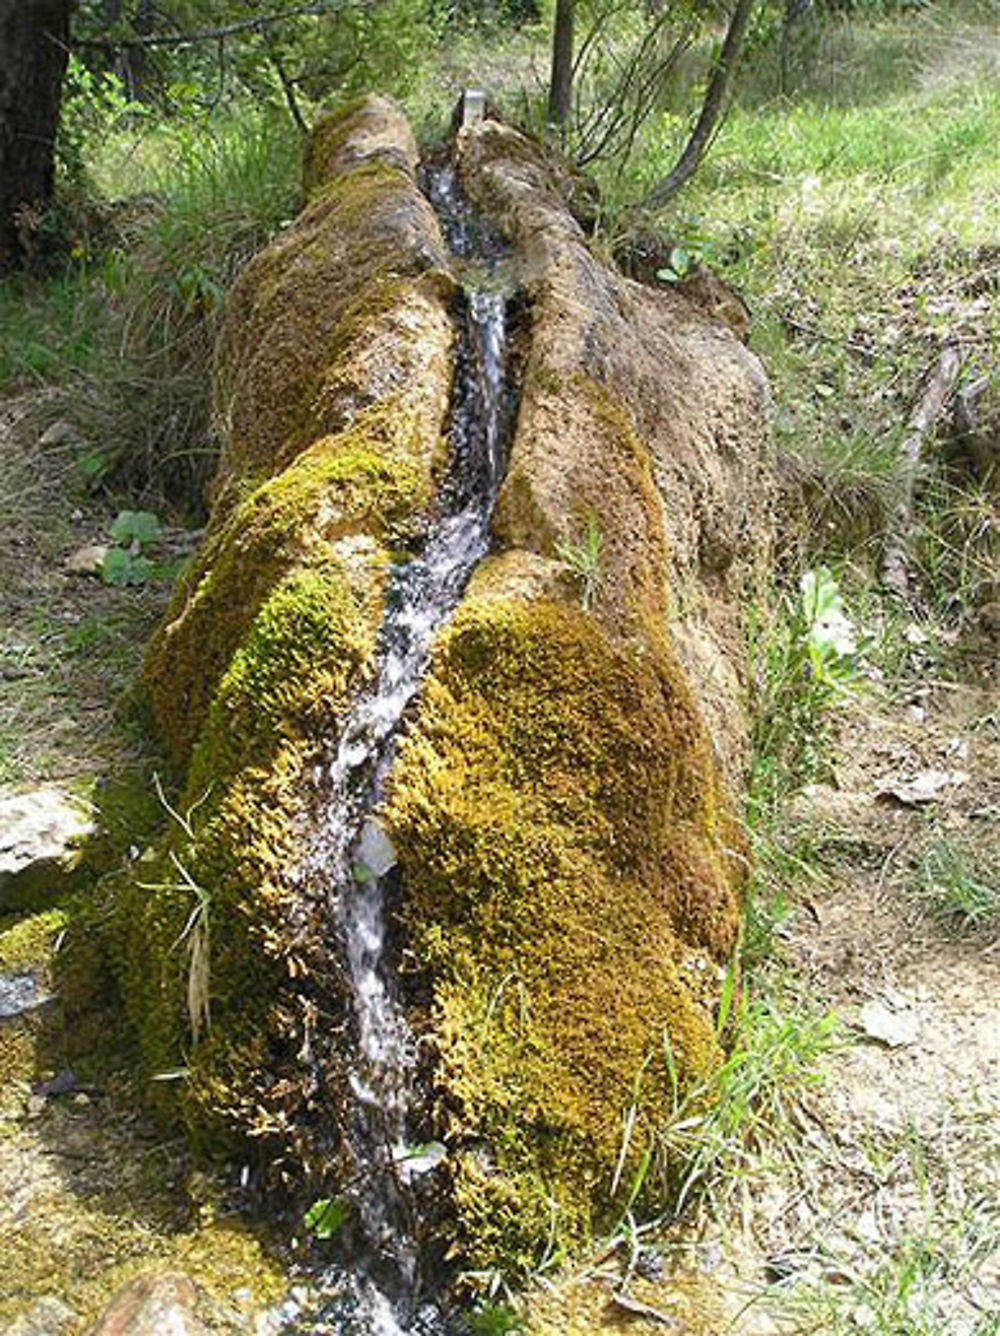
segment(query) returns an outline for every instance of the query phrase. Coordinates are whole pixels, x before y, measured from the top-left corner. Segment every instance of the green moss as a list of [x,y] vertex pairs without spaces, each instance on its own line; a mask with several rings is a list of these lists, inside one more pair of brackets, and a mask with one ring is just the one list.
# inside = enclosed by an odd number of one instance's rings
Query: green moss
[[[151,1074],[183,1073],[180,1079],[154,1085],[204,1143],[252,1134],[262,1152],[285,1156],[297,1135],[291,1113],[311,1104],[316,1073],[302,1046],[320,999],[329,1014],[347,1006],[325,944],[329,929],[324,891],[311,886],[307,859],[315,826],[315,773],[348,708],[371,672],[391,551],[410,545],[430,504],[450,386],[451,281],[428,265],[428,251],[441,243],[432,212],[412,181],[397,111],[376,101],[321,122],[308,153],[324,185],[297,222],[246,267],[229,296],[217,360],[217,405],[226,433],[217,496],[204,548],[181,582],[146,658],[144,677],[157,722],[182,779],[168,833],[112,892],[113,953],[122,994]],[[326,1057],[320,1103],[334,1099],[336,1057]]]
[[[421,280],[441,242],[432,212],[406,172],[381,158],[373,158],[340,175],[328,191],[312,203],[296,224],[252,260],[235,284],[228,301],[216,359],[216,404],[228,430],[215,492],[226,508],[245,473],[268,476],[296,450],[341,427],[345,416],[371,401],[372,368],[343,361],[343,341],[350,328],[387,310],[385,285],[395,283],[412,308],[410,324],[399,340],[404,347],[429,336],[431,343],[441,342],[442,301],[434,279]],[[331,401],[319,393],[333,372],[354,381],[355,400],[335,405],[333,422],[326,417]],[[433,391],[415,381],[401,387],[411,406],[433,397]],[[383,359],[385,384],[400,385],[390,372],[391,350]]]
[[261,486],[231,514],[224,526],[212,537],[177,590],[164,623],[152,641],[146,657],[145,678],[160,729],[176,761],[185,761],[204,725],[220,679],[277,582],[300,567],[329,570],[335,545],[360,533],[371,534],[370,545],[358,549],[352,577],[361,590],[379,584],[384,557],[378,542],[399,542],[427,497],[427,482],[411,462],[413,422],[385,407],[364,416],[343,434],[318,441],[281,474]]
[[0,918],[0,971],[20,971],[31,969],[43,973],[47,972],[56,939],[66,923],[67,915],[61,907],[14,919]]
[[[380,619],[384,558],[358,569],[328,554],[313,565],[299,567],[277,582],[264,600],[218,684],[190,764],[186,790],[177,807],[188,829],[176,825],[171,838],[148,858],[139,877],[120,889],[115,902],[123,994],[152,1072],[186,1069],[189,1075],[176,1088],[191,1128],[203,1139],[228,1130],[267,1132],[280,1126],[281,1102],[269,1097],[276,1049],[297,1024],[294,978],[307,967],[295,944],[305,953],[310,936],[308,897],[296,878],[311,795],[311,772],[324,738],[335,736],[339,717],[370,663]],[[208,1024],[197,1044],[191,1041],[192,914],[208,942]]]
[[[118,1291],[138,1276],[153,1271],[181,1270],[196,1277],[199,1289],[209,1297],[198,1306],[213,1331],[219,1304],[230,1314],[235,1309],[249,1326],[255,1313],[278,1302],[287,1290],[288,1278],[260,1240],[233,1219],[181,1225],[184,1199],[171,1177],[177,1162],[151,1156],[149,1142],[128,1143],[119,1127],[109,1133],[87,1125],[87,1113],[74,1118],[70,1138],[77,1157],[87,1148],[93,1156],[87,1172],[61,1178],[53,1169],[51,1155],[43,1160],[47,1171],[32,1197],[32,1211],[20,1212],[5,1236],[5,1281],[0,1298],[0,1326],[19,1317],[42,1295],[52,1295],[69,1303],[78,1317],[67,1331],[74,1336],[94,1330],[98,1318]],[[136,1181],[118,1165],[117,1192],[104,1200],[93,1187],[127,1152],[144,1168],[144,1180]],[[25,1151],[38,1153],[29,1141]]]
[[710,745],[681,672],[666,651],[614,643],[592,617],[554,602],[468,599],[439,647],[420,718],[397,760],[387,814],[407,884],[406,922],[413,952],[430,981],[442,1117],[452,1144],[485,1144],[489,1154],[461,1153],[454,1173],[459,1229],[476,1266],[519,1269],[554,1228],[561,1241],[578,1239],[606,1210],[627,1107],[637,1097],[639,1110],[627,1163],[633,1169],[671,1095],[662,1046],[667,1033],[686,1082],[702,1077],[718,1056],[712,1014],[720,969],[736,942],[738,880],[725,849],[732,823],[720,802]]
[[[352,162],[351,148],[360,131],[371,133],[372,113],[376,106],[376,99],[365,96],[350,101],[335,110],[323,113],[313,125],[305,149],[303,173],[303,182],[307,195],[311,196],[334,183]],[[396,113],[391,104],[382,104],[381,114],[385,122]],[[391,151],[387,143],[381,150],[382,154]],[[405,162],[400,145],[400,160]]]

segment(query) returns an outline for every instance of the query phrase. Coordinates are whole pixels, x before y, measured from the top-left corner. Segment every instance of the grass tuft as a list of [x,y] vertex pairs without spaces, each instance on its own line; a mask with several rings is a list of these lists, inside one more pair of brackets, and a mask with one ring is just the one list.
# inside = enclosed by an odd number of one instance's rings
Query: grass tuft
[[1000,928],[1000,859],[991,847],[951,838],[943,838],[936,841],[919,856],[912,881],[917,897],[933,917],[960,931],[976,932]]

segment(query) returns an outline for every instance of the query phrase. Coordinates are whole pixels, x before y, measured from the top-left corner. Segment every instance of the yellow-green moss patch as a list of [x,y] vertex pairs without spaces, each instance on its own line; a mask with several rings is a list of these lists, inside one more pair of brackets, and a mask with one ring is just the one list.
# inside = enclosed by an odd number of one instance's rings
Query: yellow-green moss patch
[[305,189],[309,195],[328,185],[360,158],[387,157],[412,172],[418,162],[418,150],[407,120],[399,108],[385,99],[371,95],[356,99],[320,116],[314,124],[306,147],[303,175]]
[[57,937],[66,924],[67,916],[63,909],[55,908],[46,911],[28,915],[12,920],[0,917],[0,970],[13,971],[32,969],[44,973],[48,968]]
[[738,916],[733,869],[719,845],[730,819],[721,811],[710,746],[686,684],[665,650],[613,643],[591,617],[555,602],[468,599],[438,648],[420,719],[397,760],[387,814],[408,887],[405,916],[413,953],[432,983],[431,1024],[440,1058],[437,1076],[446,1131],[456,1149],[455,1190],[461,1232],[474,1265],[521,1268],[554,1227],[560,1239],[577,1239],[610,1204],[610,1184],[629,1104],[640,1104],[627,1164],[634,1167],[670,1094],[662,1043],[667,1034],[685,1081],[702,1076],[718,1056],[712,1014],[720,967],[734,946]]
[[[176,1086],[192,1127],[198,1131],[278,1129],[281,1102],[267,1097],[273,1048],[298,1024],[290,981],[306,966],[297,951],[306,952],[312,929],[305,894],[295,879],[306,850],[312,771],[370,663],[381,615],[382,563],[357,571],[349,561],[328,557],[293,571],[271,589],[221,678],[195,751],[172,837],[144,863],[140,875],[116,896],[123,992],[152,1074],[184,1070]],[[191,995],[201,949],[207,958],[203,1001]]]
[[[339,436],[319,440],[283,472],[261,486],[231,514],[223,527],[213,536],[178,589],[166,617],[146,656],[145,678],[161,730],[176,759],[184,761],[201,730],[222,675],[276,583],[302,565],[322,566],[335,559],[337,544],[360,534],[369,537],[352,551],[350,577],[361,591],[378,587],[385,560],[379,542],[398,542],[426,499],[428,482],[407,458],[413,423],[384,407]],[[369,606],[368,619],[380,615]],[[390,456],[393,446],[402,459]]]

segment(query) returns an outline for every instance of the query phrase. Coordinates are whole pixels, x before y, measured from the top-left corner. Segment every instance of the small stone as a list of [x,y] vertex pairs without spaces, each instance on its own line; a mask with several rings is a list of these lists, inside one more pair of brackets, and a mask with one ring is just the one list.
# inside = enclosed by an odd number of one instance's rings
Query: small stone
[[391,841],[381,825],[374,817],[368,817],[364,824],[357,850],[357,863],[367,875],[357,878],[361,880],[378,880],[394,867],[397,861],[397,855]]
[[64,567],[66,573],[84,576],[100,576],[109,548],[104,545],[88,545],[79,549],[67,558]]
[[191,1279],[179,1271],[141,1274],[119,1290],[97,1322],[88,1331],[86,1336],[167,1336],[207,1336],[207,1329],[194,1312],[197,1301],[197,1291]]
[[57,1298],[50,1296],[42,1296],[24,1313],[17,1317],[4,1328],[4,1336],[60,1336],[77,1321],[77,1313]]
[[43,448],[55,448],[80,444],[82,439],[78,428],[70,421],[62,419],[50,425],[39,438],[38,445]]
[[891,779],[880,786],[875,796],[879,801],[894,801],[904,806],[917,806],[938,801],[951,789],[963,784],[970,778],[966,772],[959,770],[928,769],[904,781]]
[[858,1023],[866,1036],[876,1042],[893,1049],[913,1044],[919,1038],[920,1028],[918,1020],[912,1013],[895,1011],[878,1000],[872,1000],[864,1005],[859,1012]]
[[33,893],[53,882],[53,896],[59,892],[59,880],[70,870],[76,849],[94,830],[93,816],[78,800],[61,788],[48,786],[0,800],[0,907],[9,908],[16,892],[23,889]]
[[0,973],[0,1020],[12,1018],[39,1007],[51,1000],[52,994],[48,992],[30,972],[7,973]]

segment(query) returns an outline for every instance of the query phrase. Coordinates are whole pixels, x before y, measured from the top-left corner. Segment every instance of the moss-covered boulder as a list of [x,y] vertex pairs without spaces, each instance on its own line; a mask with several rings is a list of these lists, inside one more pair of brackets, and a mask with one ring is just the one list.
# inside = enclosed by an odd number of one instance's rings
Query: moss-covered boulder
[[[745,750],[741,613],[757,559],[767,391],[758,365],[729,331],[678,295],[629,282],[592,255],[538,148],[490,121],[463,134],[458,157],[467,192],[508,238],[528,310],[519,330],[520,400],[492,546],[443,632],[391,772],[382,816],[400,856],[401,884],[391,955],[406,964],[399,986],[425,1065],[426,1129],[447,1144],[442,1237],[475,1268],[526,1269],[555,1240],[573,1242],[628,1194],[679,1082],[698,1081],[720,1058],[714,1011],[737,937],[746,855],[736,801]],[[219,351],[218,396],[226,440],[207,540],[149,650],[146,678],[165,737],[186,777],[171,839],[116,901],[121,979],[152,1068],[186,1073],[175,1087],[193,1130],[251,1135],[280,1167],[322,1162],[335,1186],[351,1059],[351,1000],[326,900],[304,858],[318,818],[314,773],[329,754],[348,706],[370,679],[390,559],[432,515],[455,355],[450,278],[436,219],[415,184],[413,138],[395,109],[373,98],[318,126],[307,155],[310,201],[299,221],[247,267],[228,305]]]

